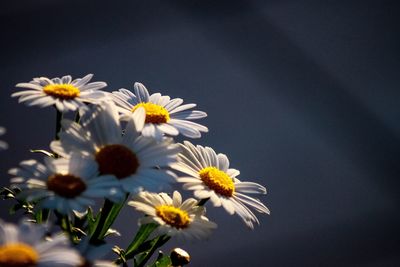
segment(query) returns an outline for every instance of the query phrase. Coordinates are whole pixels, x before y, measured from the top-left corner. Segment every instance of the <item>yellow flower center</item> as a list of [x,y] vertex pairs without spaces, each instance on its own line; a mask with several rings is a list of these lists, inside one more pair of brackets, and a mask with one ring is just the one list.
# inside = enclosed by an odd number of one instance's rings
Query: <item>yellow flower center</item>
[[67,174],[66,175],[60,174],[54,174],[49,177],[46,183],[47,185],[48,190],[55,192],[56,194],[65,198],[74,198],[78,196],[83,192],[86,190],[86,185],[80,178],[73,175]]
[[140,103],[134,106],[131,111],[134,112],[137,108],[142,107],[144,108],[146,112],[146,116],[145,123],[152,123],[156,124],[165,123],[169,121],[170,119],[169,112],[163,107],[159,105],[152,103],[149,102],[145,103]]
[[73,99],[79,96],[80,94],[80,90],[76,87],[70,84],[49,84],[43,87],[43,92],[49,95],[62,99]]
[[167,224],[178,229],[182,229],[188,227],[188,226],[190,222],[189,216],[187,212],[176,207],[167,205],[163,205],[156,207],[156,215],[159,217]]
[[233,182],[233,179],[230,177],[224,172],[214,167],[207,167],[201,170],[200,169],[199,175],[201,179],[209,188],[213,190],[217,193],[223,196],[229,197],[233,197],[232,196],[235,190],[235,186]]
[[5,267],[31,267],[36,266],[39,259],[39,256],[36,250],[32,247],[26,244],[20,243],[13,243],[0,246],[0,266]]
[[139,162],[135,154],[128,148],[122,145],[116,144],[108,145],[103,147],[96,153],[95,158],[99,166],[99,170],[101,174],[110,174],[115,175],[118,179],[122,179],[135,173],[139,166]]

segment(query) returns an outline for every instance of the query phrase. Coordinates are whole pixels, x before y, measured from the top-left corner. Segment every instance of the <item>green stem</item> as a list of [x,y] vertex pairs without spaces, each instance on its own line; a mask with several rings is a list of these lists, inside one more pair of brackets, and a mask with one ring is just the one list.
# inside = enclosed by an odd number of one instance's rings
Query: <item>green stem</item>
[[49,218],[50,212],[48,209],[44,209],[37,211],[35,214],[35,218],[37,223],[40,224],[44,222],[47,222]]
[[126,252],[127,255],[136,250],[137,250],[140,245],[141,244],[145,241],[146,241],[150,234],[156,229],[158,225],[153,223],[149,223],[151,224],[146,224],[141,226],[138,231],[134,239],[131,244],[127,247]]
[[102,209],[100,215],[100,217],[97,223],[96,222],[96,227],[94,232],[91,237],[90,241],[93,245],[94,244],[101,242],[104,238],[108,230],[112,225],[116,219],[118,215],[125,203],[129,195],[130,194],[127,194],[125,199],[123,202],[119,203],[114,203],[107,199],[105,201]]
[[91,243],[95,243],[101,240],[101,233],[103,232],[103,228],[108,216],[112,209],[114,205],[114,203],[107,199],[106,199],[101,210],[99,221],[97,222],[95,230],[90,240]]
[[73,120],[77,123],[81,122],[80,121],[80,117],[79,110],[78,110],[75,116],[75,120]]
[[143,249],[140,249],[142,244],[145,242],[150,235],[158,226],[159,225],[152,223],[147,224],[141,225],[135,236],[133,240],[125,250],[124,259],[121,257],[116,260],[115,263],[119,265],[120,264],[132,258],[139,253],[143,252]]
[[210,198],[204,198],[206,199],[202,199],[198,202],[197,206],[204,206],[205,204]]
[[153,245],[148,251],[144,252],[144,257],[140,258],[136,263],[136,267],[143,267],[151,257],[157,249],[166,243],[170,238],[170,236],[164,235],[157,237],[153,240],[155,241]]
[[41,224],[43,221],[43,210],[38,210],[35,214],[34,212],[34,217],[36,221],[37,224]]
[[55,139],[58,140],[59,140],[59,134],[61,130],[61,122],[63,115],[62,111],[61,113],[58,109],[55,110],[57,111],[56,118],[56,122]]

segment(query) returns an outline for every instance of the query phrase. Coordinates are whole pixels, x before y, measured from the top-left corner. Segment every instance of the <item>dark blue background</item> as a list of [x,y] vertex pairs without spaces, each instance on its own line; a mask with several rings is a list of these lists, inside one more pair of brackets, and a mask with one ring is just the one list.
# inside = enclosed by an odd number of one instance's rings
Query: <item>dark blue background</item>
[[[272,211],[271,216],[260,216],[261,226],[252,231],[246,229],[237,216],[231,217],[221,209],[208,208],[210,218],[219,224],[219,228],[207,241],[180,243],[193,256],[192,266],[391,266],[400,264],[399,196],[400,162],[400,99],[399,8],[395,1],[270,1],[254,0],[109,1],[43,0],[39,1],[8,1],[0,6],[0,40],[0,125],[7,127],[8,133],[0,138],[9,142],[10,150],[0,153],[1,185],[8,185],[6,170],[31,157],[28,148],[46,148],[53,137],[55,115],[52,109],[27,108],[8,96],[15,91],[14,85],[37,76],[55,77],[71,73],[75,78],[93,72],[96,80],[107,81],[110,91],[123,87],[132,88],[134,81],[144,82],[150,90],[198,103],[199,109],[208,112],[209,117],[203,121],[211,131],[195,143],[208,145],[229,156],[233,167],[241,170],[241,180],[251,180],[265,185],[269,192],[262,200]],[[136,230],[137,214],[127,207],[116,226],[123,234],[122,247]],[[6,210],[10,202],[2,202],[2,217],[9,220]]]

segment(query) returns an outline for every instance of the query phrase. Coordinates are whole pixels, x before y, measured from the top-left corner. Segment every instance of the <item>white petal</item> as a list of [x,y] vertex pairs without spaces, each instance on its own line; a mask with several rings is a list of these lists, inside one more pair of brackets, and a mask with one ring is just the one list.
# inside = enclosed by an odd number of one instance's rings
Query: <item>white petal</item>
[[218,156],[219,168],[221,170],[225,172],[227,172],[227,171],[229,167],[229,160],[225,154],[220,153],[220,154],[216,155]]
[[240,175],[240,171],[235,169],[228,169],[226,172],[228,176],[232,177],[233,178],[234,178],[239,175]]
[[236,183],[235,186],[236,191],[243,193],[247,193],[262,194],[266,194],[266,188],[263,186],[257,183],[249,182],[238,182],[240,183]]
[[166,123],[162,123],[162,124],[157,125],[158,128],[166,134],[170,135],[175,136],[179,134],[179,131],[174,127],[173,126]]
[[93,75],[94,74],[89,74],[83,77],[84,78],[74,80],[71,84],[79,88],[84,85],[86,84],[92,79]]
[[225,210],[231,215],[232,215],[235,213],[235,209],[234,206],[230,200],[223,197],[222,196],[221,201],[222,205]]
[[134,85],[134,90],[135,94],[139,101],[140,102],[149,102],[149,95],[148,91],[144,85],[140,83],[136,82]]
[[169,103],[164,106],[169,112],[183,103],[183,100],[179,98],[175,98],[171,100],[170,99]]
[[41,90],[39,91],[43,90],[43,87],[39,85],[30,83],[19,83],[15,86],[21,88],[27,88],[35,90]]
[[200,111],[184,111],[177,113],[170,117],[177,119],[188,120],[200,119],[201,118],[207,117],[207,113]]
[[181,206],[182,202],[182,198],[181,194],[177,191],[174,191],[173,194],[173,204],[176,208],[177,207]]
[[269,214],[270,212],[268,208],[262,203],[258,200],[245,195],[237,192],[235,192],[235,199],[236,199],[250,206],[258,211],[258,212],[263,213]]
[[182,105],[178,107],[177,107],[169,112],[170,114],[174,114],[178,112],[186,110],[191,108],[196,107],[196,104],[184,104],[186,105]]

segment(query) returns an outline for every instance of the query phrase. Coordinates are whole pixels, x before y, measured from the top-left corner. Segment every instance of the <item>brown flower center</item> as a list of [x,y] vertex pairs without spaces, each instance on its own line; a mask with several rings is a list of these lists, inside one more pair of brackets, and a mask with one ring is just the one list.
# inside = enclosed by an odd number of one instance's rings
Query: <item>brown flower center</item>
[[116,144],[111,145],[107,145],[103,147],[96,153],[95,158],[99,165],[99,169],[101,174],[110,174],[115,175],[118,179],[122,179],[135,173],[139,166],[139,162],[135,154],[128,148],[122,145]]
[[78,196],[83,192],[86,190],[86,185],[80,178],[73,175],[67,174],[66,175],[60,174],[54,174],[49,177],[47,181],[47,186],[48,190],[55,192],[56,194],[61,196],[65,198],[73,198]]

